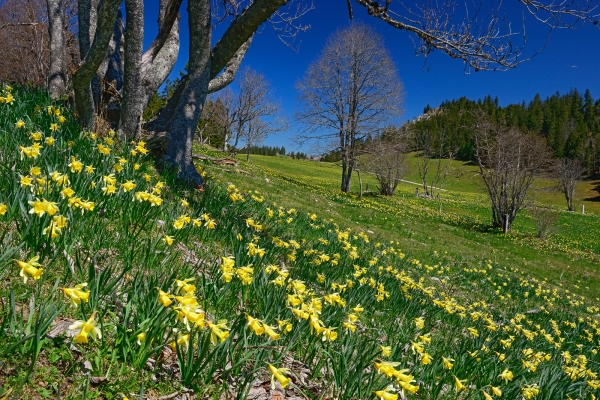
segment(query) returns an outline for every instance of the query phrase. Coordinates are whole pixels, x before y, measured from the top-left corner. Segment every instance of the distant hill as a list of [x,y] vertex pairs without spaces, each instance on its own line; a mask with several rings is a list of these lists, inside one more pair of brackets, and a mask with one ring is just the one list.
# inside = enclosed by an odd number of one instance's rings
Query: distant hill
[[542,100],[538,93],[529,103],[511,104],[503,107],[499,105],[498,99],[489,95],[483,99],[473,100],[462,97],[456,100],[446,100],[437,108],[426,106],[422,115],[409,122],[408,126],[420,133],[427,132],[438,137],[446,137],[451,147],[458,149],[457,157],[462,160],[470,160],[473,156],[473,133],[470,128],[473,122],[473,111],[481,109],[493,120],[544,136],[555,157],[580,158],[588,168],[597,171],[600,164],[600,99],[595,100],[588,89],[583,95],[575,89],[566,94],[557,93]]

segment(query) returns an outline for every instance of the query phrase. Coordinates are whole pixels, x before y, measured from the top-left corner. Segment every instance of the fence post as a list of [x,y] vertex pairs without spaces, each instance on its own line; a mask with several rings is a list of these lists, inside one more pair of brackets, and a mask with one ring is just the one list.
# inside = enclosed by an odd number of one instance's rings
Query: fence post
[[584,214],[585,214],[585,206],[586,205],[582,204],[582,209],[581,213]]
[[503,233],[506,234],[507,234],[508,230],[508,219],[509,215],[507,214],[506,213],[503,223]]

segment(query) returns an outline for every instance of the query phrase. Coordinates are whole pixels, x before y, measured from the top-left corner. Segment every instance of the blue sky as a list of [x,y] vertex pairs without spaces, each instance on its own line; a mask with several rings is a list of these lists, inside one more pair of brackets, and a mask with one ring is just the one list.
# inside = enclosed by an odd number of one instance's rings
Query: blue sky
[[[355,20],[368,24],[384,37],[386,45],[397,67],[405,89],[404,113],[400,118],[401,122],[421,114],[427,103],[434,107],[445,99],[456,99],[463,96],[472,99],[478,99],[490,94],[498,97],[501,105],[531,100],[538,92],[543,99],[557,92],[565,93],[574,88],[582,92],[589,88],[594,99],[600,98],[600,29],[590,25],[574,30],[555,30],[551,35],[548,47],[534,58],[512,70],[501,72],[488,71],[465,73],[464,63],[435,51],[426,62],[424,58],[415,56],[410,34],[395,29],[368,15],[361,6],[353,4]],[[265,24],[255,38],[243,64],[261,72],[272,85],[285,113],[292,122],[289,132],[268,138],[263,144],[277,146],[285,145],[288,151],[296,150],[290,139],[297,128],[292,121],[296,102],[295,84],[303,75],[309,64],[317,58],[328,37],[336,30],[349,24],[346,0],[315,0],[313,9],[301,21],[310,26],[309,30],[299,34],[297,51],[292,50],[280,41],[269,24]],[[527,49],[530,55],[543,45],[547,29],[540,24],[527,18]],[[180,56],[171,76],[177,76],[186,64],[188,51],[187,1],[182,5],[181,42]],[[151,43],[156,33],[157,0],[146,2],[146,25],[145,40],[147,46]],[[515,4],[508,7],[503,11],[515,22],[514,29],[520,30],[523,7]],[[223,29],[217,29],[213,38],[216,43]]]

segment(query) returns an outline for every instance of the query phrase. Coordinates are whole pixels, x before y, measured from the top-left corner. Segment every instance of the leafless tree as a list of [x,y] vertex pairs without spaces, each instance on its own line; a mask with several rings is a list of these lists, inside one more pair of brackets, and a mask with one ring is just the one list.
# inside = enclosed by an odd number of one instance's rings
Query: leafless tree
[[403,88],[395,66],[383,44],[383,38],[366,25],[353,24],[346,28],[335,32],[328,40],[318,59],[311,64],[302,79],[296,86],[299,92],[300,110],[296,115],[296,120],[308,127],[301,139],[323,142],[340,150],[342,155],[342,171],[341,190],[349,193],[352,174],[356,166],[357,145],[378,132],[400,115],[403,96]]
[[246,161],[250,161],[250,153],[251,147],[259,144],[269,136],[277,132],[280,132],[286,129],[287,124],[285,119],[277,117],[269,120],[266,120],[262,118],[258,118],[248,122],[247,126],[244,133],[246,156]]
[[[40,87],[45,87],[53,69],[51,64],[49,26],[54,20],[48,18],[47,4],[45,0],[7,0],[0,2],[0,55],[0,81],[32,85]],[[62,0],[59,14],[65,16],[59,28],[64,34],[64,46],[68,49],[63,60],[66,64],[65,69],[74,67],[73,61],[77,56],[74,38],[73,20],[76,15],[76,0]]]
[[[485,70],[507,70],[529,60],[545,48],[548,43],[550,32],[557,28],[577,28],[587,23],[600,27],[599,21],[600,15],[599,5],[593,0],[572,1],[558,0],[519,0],[527,12],[521,17],[521,21],[509,19],[503,15],[514,15],[514,11],[504,10],[501,2],[489,6],[482,1],[467,2],[463,4],[453,1],[434,2],[422,1],[410,6],[400,1],[386,0],[355,0],[359,5],[365,8],[370,15],[381,20],[394,28],[416,35],[415,46],[416,53],[426,57],[436,50],[455,58],[463,60],[467,69],[476,71]],[[548,27],[548,35],[545,41],[532,52],[525,53],[527,38],[525,15],[531,15],[532,19]],[[351,1],[347,2],[352,17]]]
[[249,68],[244,68],[239,74],[238,79],[239,93],[234,94],[232,112],[232,128],[233,138],[232,151],[236,152],[240,139],[245,141],[247,147],[256,144],[271,133],[279,129],[278,119],[265,120],[265,118],[274,117],[280,112],[280,105],[274,100],[274,93],[272,88],[263,75],[256,71]]
[[[281,6],[291,8],[300,3],[292,0],[217,1],[228,10],[221,20],[231,20],[230,25],[217,43],[211,48],[211,38],[213,26],[211,22],[211,2],[207,0],[190,0],[188,6],[190,33],[190,58],[188,64],[188,73],[182,79],[166,106],[156,118],[145,126],[151,132],[169,132],[169,139],[163,159],[164,163],[176,169],[180,179],[197,185],[203,182],[192,162],[192,142],[201,112],[208,93],[221,89],[233,81],[246,52],[258,27],[270,18],[282,15]],[[308,6],[292,11],[293,18],[286,23],[291,23],[312,7]]]
[[556,171],[558,179],[558,188],[565,196],[567,202],[568,210],[573,212],[573,201],[575,193],[575,187],[577,182],[583,175],[585,171],[583,166],[579,159],[563,158],[557,161]]
[[383,135],[377,137],[365,145],[365,164],[367,170],[375,175],[379,185],[379,192],[381,195],[392,196],[401,180],[406,173],[408,168],[406,161],[406,155],[409,150],[409,144],[407,138],[402,135],[402,130],[390,128],[385,130]]
[[492,208],[492,222],[494,227],[501,227],[505,232],[509,230],[516,216],[525,204],[528,192],[535,177],[546,169],[549,164],[549,154],[544,138],[535,135],[522,132],[515,128],[508,128],[496,123],[490,122],[481,111],[476,115],[474,128],[475,134],[475,157],[480,170],[480,174],[490,197]]

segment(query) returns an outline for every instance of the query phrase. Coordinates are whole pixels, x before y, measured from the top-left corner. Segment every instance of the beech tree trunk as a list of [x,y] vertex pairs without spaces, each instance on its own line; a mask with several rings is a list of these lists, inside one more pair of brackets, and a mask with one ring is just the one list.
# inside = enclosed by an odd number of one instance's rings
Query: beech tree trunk
[[[288,0],[256,0],[233,22],[211,51],[211,41],[210,0],[190,0],[188,7],[190,34],[190,59],[188,65],[188,74],[183,77],[176,88],[175,92],[157,118],[146,125],[146,129],[156,132],[169,132],[169,138],[163,161],[167,167],[175,169],[179,179],[195,186],[200,186],[204,183],[194,166],[192,156],[192,145],[195,131],[210,87],[221,88],[233,81],[235,74],[248,47],[243,45],[250,40],[256,29],[274,13],[282,5]],[[226,78],[221,79],[225,74]]]
[[176,108],[169,122],[170,139],[168,142],[164,161],[167,167],[174,168],[177,172],[177,178],[197,186],[203,185],[203,180],[197,171],[193,163],[191,150],[195,131],[208,93],[208,86],[210,81],[211,31],[211,14],[210,1],[204,0],[189,0],[188,12],[189,16],[190,38],[190,55],[187,78],[181,91]]
[[144,101],[145,97],[145,92],[142,84],[141,67],[143,46],[144,24],[144,5],[142,0],[125,0],[127,22],[125,34],[125,42],[123,92],[123,99],[120,117],[119,134],[122,138],[137,138],[139,135],[142,114],[147,103]]
[[[82,62],[73,75],[73,85],[75,96],[75,102],[78,119],[81,125],[88,129],[93,129],[95,122],[95,109],[91,83],[99,67],[105,58],[110,40],[113,35],[113,30],[119,6],[121,0],[103,0],[97,14],[97,23],[93,24],[92,2],[88,0],[79,0],[79,34]],[[93,29],[93,40],[90,46],[90,37]]]
[[[179,37],[179,12],[174,12],[175,16],[171,25],[166,39],[161,47],[153,58],[149,58],[152,53],[149,53],[150,49],[142,56],[142,86],[144,90],[144,109],[150,99],[166,79],[172,70],[178,57],[180,44]],[[160,0],[159,22],[159,26],[165,26],[164,30],[169,26],[168,21],[172,15],[167,8],[170,2],[169,0]],[[176,10],[179,10],[178,4]],[[172,4],[171,7],[176,7]]]
[[50,61],[48,79],[48,89],[51,99],[56,100],[60,98],[66,91],[66,53],[64,23],[64,14],[62,10],[62,0],[47,0],[47,11],[48,15],[50,47]]

